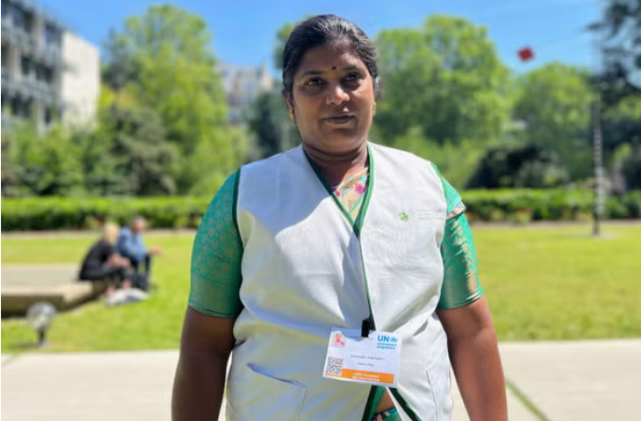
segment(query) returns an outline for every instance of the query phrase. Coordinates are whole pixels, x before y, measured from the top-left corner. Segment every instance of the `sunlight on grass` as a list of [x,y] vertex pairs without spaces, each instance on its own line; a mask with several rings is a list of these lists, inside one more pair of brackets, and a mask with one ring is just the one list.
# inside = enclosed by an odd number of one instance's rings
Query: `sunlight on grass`
[[[589,226],[565,227],[473,228],[478,249],[483,287],[492,308],[494,320],[500,340],[524,340],[641,337],[641,295],[638,288],[641,275],[641,225],[607,226],[604,231],[612,237],[608,239],[588,238]],[[168,349],[178,347],[182,320],[189,287],[189,264],[192,241],[192,235],[149,235],[146,239],[147,244],[160,244],[166,253],[155,261],[153,276],[160,289],[148,302],[116,308],[106,308],[102,302],[96,302],[58,316],[50,335],[51,351],[74,351]],[[48,237],[23,239],[7,237],[2,239],[2,264],[47,263],[78,263],[93,240],[92,236],[52,238]],[[2,320],[2,352],[19,352],[34,340],[34,334],[22,320]]]

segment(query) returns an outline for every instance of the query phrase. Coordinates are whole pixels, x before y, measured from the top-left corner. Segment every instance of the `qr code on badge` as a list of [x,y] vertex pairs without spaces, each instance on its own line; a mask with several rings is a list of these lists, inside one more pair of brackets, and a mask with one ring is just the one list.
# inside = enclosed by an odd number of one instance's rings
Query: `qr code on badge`
[[328,375],[333,375],[340,376],[342,373],[343,363],[343,359],[341,358],[328,357],[326,367],[325,373]]

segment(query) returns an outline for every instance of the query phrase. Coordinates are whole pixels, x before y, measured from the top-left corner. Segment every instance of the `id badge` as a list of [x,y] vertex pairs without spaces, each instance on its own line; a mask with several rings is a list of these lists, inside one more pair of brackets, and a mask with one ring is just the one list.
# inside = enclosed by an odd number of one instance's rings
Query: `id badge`
[[368,337],[363,337],[360,330],[354,329],[333,328],[330,335],[327,354],[323,372],[323,377],[337,380],[393,387],[397,387],[400,365],[401,339],[396,335],[384,332],[371,331]]

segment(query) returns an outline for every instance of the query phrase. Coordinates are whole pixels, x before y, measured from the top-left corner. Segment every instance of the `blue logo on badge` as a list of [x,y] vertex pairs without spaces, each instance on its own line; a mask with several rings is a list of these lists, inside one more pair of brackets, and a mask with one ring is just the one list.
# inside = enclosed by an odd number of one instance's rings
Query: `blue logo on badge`
[[396,337],[387,335],[381,335],[379,334],[377,338],[378,339],[377,348],[380,349],[388,349],[392,350],[396,349],[398,340]]

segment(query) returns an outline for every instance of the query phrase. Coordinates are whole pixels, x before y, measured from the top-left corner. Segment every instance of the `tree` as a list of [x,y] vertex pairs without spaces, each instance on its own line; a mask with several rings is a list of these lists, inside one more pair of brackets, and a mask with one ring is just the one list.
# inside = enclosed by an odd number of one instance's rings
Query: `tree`
[[625,161],[623,165],[622,172],[624,179],[626,183],[626,188],[630,190],[641,190],[641,147],[636,147],[632,152],[629,158]]
[[[103,129],[98,137],[104,144],[109,145],[109,157],[113,162],[114,172],[121,176],[121,184],[118,189],[131,195],[142,196],[163,195],[176,193],[176,183],[172,175],[172,167],[176,162],[177,153],[165,139],[165,132],[160,119],[156,113],[147,109],[124,108],[112,107],[106,116]],[[97,174],[95,166],[91,174]]]
[[615,104],[627,96],[635,96],[638,101],[641,96],[641,0],[607,0],[607,5],[600,21],[594,23],[588,27],[600,37],[602,53],[604,60],[604,68],[601,74],[596,78],[606,105]]
[[262,93],[254,102],[251,107],[248,114],[248,129],[254,138],[253,141],[255,148],[255,156],[247,157],[253,160],[265,158],[292,148],[299,142],[299,135],[295,126],[289,117],[287,107],[283,98],[279,91]]
[[283,61],[282,63],[284,47],[289,37],[295,26],[295,24],[291,23],[286,23],[277,31],[275,45],[273,52],[273,59],[276,70],[281,71],[283,66]]
[[527,144],[536,145],[555,153],[562,165],[569,169],[573,179],[588,177],[591,173],[590,108],[593,97],[589,83],[589,75],[585,70],[558,63],[552,63],[524,75],[517,82],[515,103],[513,113],[513,118],[523,124],[525,128],[521,133],[522,141]]
[[309,18],[315,16],[308,13],[301,21],[294,23],[287,23],[280,27],[276,34],[276,38],[274,47],[272,55],[273,60],[276,70],[281,71],[283,66],[283,61],[282,63],[284,47],[286,43],[297,24]]
[[179,192],[186,192],[207,174],[195,173],[193,160],[198,160],[197,153],[205,148],[209,150],[207,171],[228,175],[238,164],[235,147],[229,143],[224,135],[228,130],[226,101],[220,77],[216,70],[216,59],[211,47],[211,35],[203,18],[171,5],[151,6],[144,15],[129,17],[120,32],[114,31],[105,47],[108,51],[108,60],[104,74],[117,86],[121,85],[136,98],[137,103],[156,112],[160,117],[165,130],[167,140],[175,144],[181,156],[181,166],[176,178]]
[[68,130],[60,126],[55,126],[41,135],[33,124],[19,124],[13,128],[11,133],[3,136],[3,195],[14,196],[64,196],[79,195],[83,193],[83,176],[79,151],[72,141]]
[[463,19],[443,16],[434,16],[427,19],[421,29],[401,29],[382,31],[377,38],[380,71],[385,97],[380,101],[375,122],[382,138],[387,143],[392,143],[396,137],[404,135],[411,128],[419,128],[422,136],[442,145],[448,142],[459,144],[466,140],[484,143],[501,138],[508,117],[508,103],[505,93],[508,81],[508,70],[501,62],[493,44],[488,38],[486,28],[478,27]]
[[502,188],[534,188],[555,187],[563,184],[567,179],[565,172],[558,164],[558,160],[554,152],[546,149],[539,145],[527,145],[515,147],[502,146],[489,149],[478,165],[467,186],[469,188],[485,188],[489,189]]

